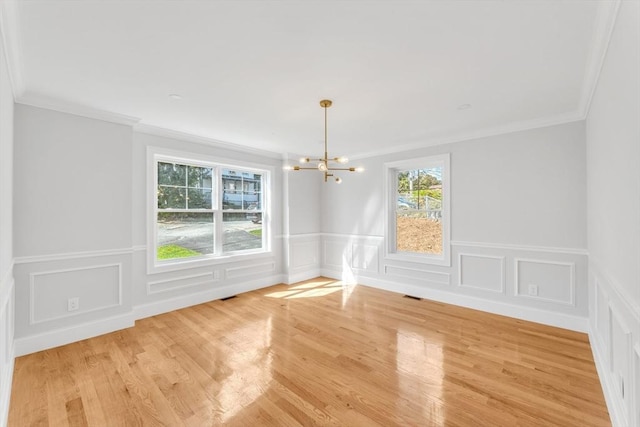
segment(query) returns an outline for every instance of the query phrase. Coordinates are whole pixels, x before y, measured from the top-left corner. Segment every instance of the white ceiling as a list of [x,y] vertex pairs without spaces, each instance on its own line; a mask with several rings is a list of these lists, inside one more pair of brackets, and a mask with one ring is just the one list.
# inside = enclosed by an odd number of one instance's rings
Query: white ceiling
[[[585,0],[487,1],[188,1],[14,0],[13,69],[19,82],[18,101],[101,110],[141,119],[139,123],[281,153],[322,154],[323,112],[318,102],[325,97],[335,102],[329,110],[329,154],[358,156],[580,119],[584,116],[607,42],[601,21],[612,3]],[[181,94],[181,100],[169,99],[168,94]],[[472,104],[470,109],[457,109],[461,104]]]

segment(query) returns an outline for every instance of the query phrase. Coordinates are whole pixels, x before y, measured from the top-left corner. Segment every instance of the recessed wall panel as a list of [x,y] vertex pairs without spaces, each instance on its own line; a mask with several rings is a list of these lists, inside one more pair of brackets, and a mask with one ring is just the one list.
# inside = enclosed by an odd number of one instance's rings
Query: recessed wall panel
[[351,265],[353,269],[368,270],[374,272],[378,272],[378,246],[376,245],[359,243],[354,243],[352,246],[352,260]]
[[[65,270],[45,271],[30,274],[30,323],[34,324],[117,306],[121,304],[122,294],[121,264],[91,266]],[[69,298],[78,298],[79,305],[77,310],[71,311],[67,308]]]
[[521,259],[515,258],[515,295],[545,301],[570,305],[575,305],[575,264],[545,260],[525,259]]
[[504,292],[504,257],[482,255],[466,254],[461,253],[459,256],[459,286],[464,287],[471,288],[500,293]]

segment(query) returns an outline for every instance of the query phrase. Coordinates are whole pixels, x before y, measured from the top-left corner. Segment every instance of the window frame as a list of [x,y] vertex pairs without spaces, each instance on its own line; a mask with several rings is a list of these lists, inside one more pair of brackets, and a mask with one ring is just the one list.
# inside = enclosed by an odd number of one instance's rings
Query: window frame
[[[270,220],[273,167],[265,165],[242,161],[154,147],[147,147],[147,187],[146,208],[147,234],[147,270],[150,274],[219,264],[226,262],[263,258],[272,256],[271,222]],[[162,211],[157,207],[158,169],[158,162],[185,164],[191,166],[212,168],[212,209],[201,209],[203,213],[212,213],[214,231],[213,254],[205,254],[198,256],[165,260],[157,260],[158,229],[157,224],[158,212]],[[244,212],[244,210],[224,210],[222,200],[223,191],[222,184],[222,169],[256,173],[262,175],[261,193],[262,203],[261,209],[262,217],[262,248],[222,252],[223,216],[224,212]],[[174,212],[181,212],[177,208]]]
[[[451,246],[450,231],[451,227],[450,210],[451,199],[450,194],[450,153],[427,156],[418,158],[384,163],[383,167],[384,171],[385,210],[385,259],[443,266],[451,266]],[[424,168],[443,166],[442,181],[442,253],[437,255],[405,252],[397,252],[396,247],[396,220],[397,198],[397,176],[398,172],[414,169],[424,169]]]

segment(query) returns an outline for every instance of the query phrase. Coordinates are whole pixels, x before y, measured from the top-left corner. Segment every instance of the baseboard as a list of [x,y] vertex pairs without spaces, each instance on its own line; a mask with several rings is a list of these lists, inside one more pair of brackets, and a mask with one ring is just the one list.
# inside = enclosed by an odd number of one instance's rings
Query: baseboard
[[178,296],[173,298],[137,305],[133,309],[133,317],[137,320],[207,302],[271,286],[282,283],[284,278],[282,275],[275,275],[264,278],[216,288],[201,292],[185,295]]
[[603,355],[598,343],[597,335],[590,324],[588,332],[590,344],[596,368],[604,396],[611,421],[613,427],[628,427],[623,408],[618,404],[618,400],[615,394],[616,387],[609,372],[607,358]]
[[101,335],[134,326],[134,319],[130,311],[123,314],[93,321],[74,326],[49,331],[39,334],[15,339],[14,343],[15,355],[16,357],[60,346]]
[[12,354],[7,365],[3,369],[2,374],[0,372],[2,388],[0,391],[0,426],[4,427],[7,426],[8,420],[10,400],[11,396],[13,372],[14,370],[14,361],[15,359]]
[[[515,318],[584,333],[588,332],[588,318],[575,316],[527,307],[492,301],[439,289],[435,289],[363,276],[358,276],[355,281],[359,284],[402,294],[410,295],[445,303],[483,311],[491,313]],[[339,280],[342,278],[336,277],[339,273],[333,270],[322,269],[321,273],[325,276]]]
[[320,268],[317,269],[309,270],[301,273],[289,274],[285,282],[286,284],[290,285],[295,283],[313,279],[321,275]]

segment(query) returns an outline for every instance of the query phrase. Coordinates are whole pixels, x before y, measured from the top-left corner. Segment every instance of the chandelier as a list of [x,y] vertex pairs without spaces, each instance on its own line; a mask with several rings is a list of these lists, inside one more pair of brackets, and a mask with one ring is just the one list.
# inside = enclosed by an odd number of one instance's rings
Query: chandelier
[[286,170],[298,171],[303,170],[316,170],[324,173],[324,181],[327,182],[329,177],[333,177],[336,183],[341,183],[342,181],[341,177],[334,176],[334,171],[362,172],[365,169],[361,167],[338,167],[332,166],[332,163],[345,164],[349,161],[346,157],[340,157],[328,158],[327,140],[327,108],[332,105],[332,100],[321,100],[320,105],[324,110],[324,157],[319,159],[315,159],[308,157],[302,157],[299,161],[303,164],[308,164],[312,162],[318,162],[315,167],[295,166],[285,166]]

